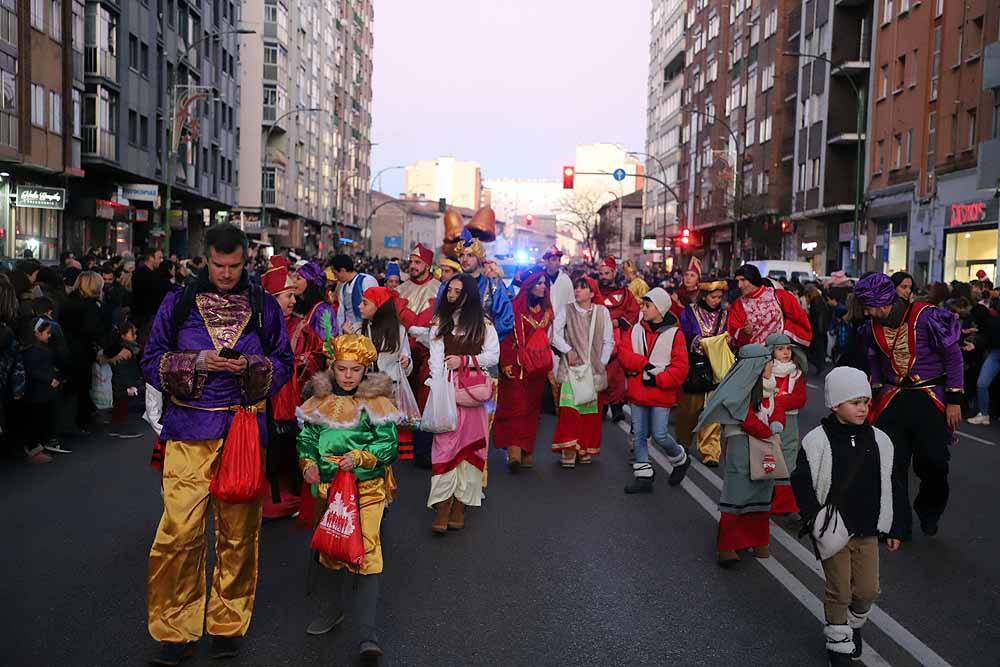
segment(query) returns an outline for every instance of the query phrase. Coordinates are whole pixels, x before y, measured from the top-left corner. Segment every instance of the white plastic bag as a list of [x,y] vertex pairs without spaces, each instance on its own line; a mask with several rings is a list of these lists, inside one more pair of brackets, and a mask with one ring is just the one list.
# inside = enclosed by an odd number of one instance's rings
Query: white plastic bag
[[113,401],[112,378],[112,370],[110,365],[106,363],[99,363],[95,362],[92,366],[92,378],[90,392],[90,397],[97,410],[106,410],[112,408]]
[[142,418],[149,424],[158,436],[161,432],[162,426],[161,422],[162,416],[163,398],[161,393],[150,384],[146,382],[145,393],[145,411]]
[[402,420],[399,425],[406,428],[415,428],[419,425],[421,418],[419,406],[412,391],[404,371],[399,366],[395,386],[395,399],[396,407],[402,415]]
[[454,385],[450,378],[450,373],[445,373],[435,379],[434,375],[424,383],[431,389],[421,420],[420,430],[432,433],[445,433],[455,431],[457,427],[458,416]]

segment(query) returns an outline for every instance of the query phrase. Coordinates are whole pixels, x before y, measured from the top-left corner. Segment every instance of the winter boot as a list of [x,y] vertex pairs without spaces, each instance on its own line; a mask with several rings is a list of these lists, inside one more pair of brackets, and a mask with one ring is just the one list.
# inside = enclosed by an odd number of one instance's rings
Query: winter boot
[[522,452],[520,447],[511,446],[507,448],[508,466],[508,470],[512,473],[516,473],[522,464]]
[[691,458],[685,450],[682,455],[683,458],[678,458],[678,462],[670,460],[673,469],[668,479],[669,486],[676,486],[682,483],[692,462]]
[[765,559],[770,558],[769,545],[764,545],[760,546],[753,547],[752,554],[755,558],[760,559]]
[[432,531],[437,534],[443,534],[447,533],[450,513],[453,499],[449,498],[448,500],[442,501],[434,505],[436,512],[435,518],[432,524]]
[[451,500],[451,506],[449,515],[447,521],[447,528],[453,530],[460,530],[464,528],[465,522],[465,505],[454,496]]
[[852,660],[861,660],[863,651],[863,642],[861,629],[867,620],[870,610],[860,614],[848,607],[848,619],[849,625],[852,630],[853,650],[851,654]]
[[852,661],[852,655],[854,648],[852,628],[848,625],[835,625],[829,624],[824,627],[824,632],[830,667],[840,667],[850,665]]
[[622,404],[612,404],[611,407],[611,422],[618,423],[624,421],[625,417]]
[[625,486],[624,491],[627,494],[653,493],[653,482],[655,471],[649,463],[633,463],[633,482]]

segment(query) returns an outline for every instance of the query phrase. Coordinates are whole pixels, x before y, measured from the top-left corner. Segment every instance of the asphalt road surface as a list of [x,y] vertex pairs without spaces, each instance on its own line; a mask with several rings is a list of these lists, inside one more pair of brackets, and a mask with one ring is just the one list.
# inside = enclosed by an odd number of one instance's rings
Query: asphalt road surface
[[[545,415],[539,431],[536,469],[513,476],[504,471],[502,452],[492,452],[488,496],[481,509],[469,512],[466,530],[438,538],[430,533],[431,514],[425,507],[429,473],[398,463],[399,497],[386,516],[383,529],[385,563],[380,614],[383,665],[825,665],[820,619],[823,583],[811,551],[772,524],[772,559],[745,558],[734,570],[721,570],[714,561],[719,474],[696,463],[682,487],[670,488],[661,469],[652,496],[625,496],[621,489],[629,480],[626,426],[604,423],[603,452],[594,464],[563,471],[549,449],[555,418]],[[148,549],[161,511],[158,474],[147,466],[152,438],[124,441],[98,435],[66,441],[74,451],[47,466],[0,465],[1,533],[0,626],[0,665],[126,666],[143,664],[157,650],[145,626],[145,581]],[[1000,428],[962,426],[952,465],[952,499],[937,538],[919,534],[896,555],[882,550],[882,596],[866,630],[865,665],[1000,665],[1000,539],[994,509],[1000,506],[1000,491],[995,472],[1000,461]],[[267,667],[358,664],[356,627],[350,619],[328,636],[310,638],[304,631],[313,610],[306,593],[308,533],[283,520],[263,526],[261,572],[254,618],[240,657],[226,664]],[[821,391],[814,388],[800,422],[804,434],[822,416]],[[204,641],[199,657],[184,664],[211,665]]]

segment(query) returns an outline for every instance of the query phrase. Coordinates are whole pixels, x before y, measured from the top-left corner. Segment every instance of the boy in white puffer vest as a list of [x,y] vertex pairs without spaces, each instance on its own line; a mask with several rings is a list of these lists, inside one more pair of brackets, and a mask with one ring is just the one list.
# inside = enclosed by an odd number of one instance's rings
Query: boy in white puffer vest
[[893,496],[901,491],[892,478],[893,444],[885,433],[867,423],[871,393],[868,377],[862,371],[849,367],[838,367],[827,375],[825,385],[826,406],[833,411],[802,439],[796,467],[791,482],[804,524],[803,533],[815,534],[814,525],[828,525],[824,518],[835,510],[847,531],[841,534],[846,543],[831,555],[828,551],[842,544],[828,536],[816,548],[821,558],[826,580],[824,607],[826,623],[824,633],[830,666],[848,665],[862,657],[861,629],[879,592],[878,538],[885,535],[889,551],[899,550],[899,528],[893,521]]

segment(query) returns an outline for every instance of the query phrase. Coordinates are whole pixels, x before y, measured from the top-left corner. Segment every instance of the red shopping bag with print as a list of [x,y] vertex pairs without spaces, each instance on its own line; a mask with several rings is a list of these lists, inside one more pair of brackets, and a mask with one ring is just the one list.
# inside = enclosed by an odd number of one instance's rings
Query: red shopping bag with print
[[356,476],[351,472],[338,470],[328,489],[328,505],[315,530],[310,546],[338,562],[360,566],[364,558],[364,546],[362,536]]
[[240,407],[236,411],[227,436],[222,448],[221,459],[210,484],[210,493],[216,500],[234,504],[245,503],[260,499],[266,491],[266,483],[261,455],[259,430],[255,412]]
[[534,378],[547,375],[553,368],[553,360],[550,342],[545,329],[537,328],[530,334],[521,349],[521,363],[526,376]]

